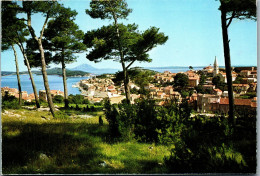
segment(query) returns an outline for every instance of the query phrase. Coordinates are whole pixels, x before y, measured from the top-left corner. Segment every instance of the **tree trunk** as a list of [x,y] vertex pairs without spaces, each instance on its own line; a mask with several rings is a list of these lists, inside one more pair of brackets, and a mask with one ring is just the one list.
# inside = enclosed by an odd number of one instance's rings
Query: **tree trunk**
[[12,45],[12,48],[14,52],[16,67],[16,72],[18,84],[19,98],[19,105],[23,104],[22,103],[22,94],[21,85],[19,73],[19,69],[17,55],[16,51],[14,47],[14,45]]
[[[40,38],[38,38],[35,34],[35,32],[31,25],[31,11],[29,10],[30,11],[26,11],[27,15],[27,24],[29,31],[30,32],[32,37],[37,41],[41,57],[42,67],[42,71],[44,83],[45,88],[47,97],[48,104],[53,117],[55,117],[55,112],[53,103],[50,91],[47,74],[46,69],[46,64],[45,60],[44,51],[42,44],[42,39],[45,27],[47,25],[48,19],[49,17],[47,13],[47,15],[43,26],[41,32]],[[24,5],[24,0],[23,2],[23,7]]]
[[41,40],[38,40],[39,52],[40,50],[41,57],[42,67],[42,71],[44,83],[45,88],[47,97],[48,104],[50,109],[51,114],[52,112],[53,117],[55,117],[55,113],[53,112],[55,112],[53,103],[50,90],[48,80],[46,69],[46,65],[44,53],[44,50],[42,46]]
[[23,47],[21,43],[17,45],[19,46],[24,58],[24,60],[25,60],[28,71],[30,78],[34,93],[34,95],[37,109],[38,108],[40,108],[40,105],[38,96],[37,91],[33,77],[30,66],[29,62],[27,58],[27,55],[26,55]]
[[222,27],[223,41],[224,51],[225,65],[227,80],[228,89],[229,103],[229,117],[231,122],[235,123],[234,114],[234,102],[233,95],[232,78],[231,64],[230,53],[229,42],[228,33],[228,29],[226,21],[227,21],[226,17],[227,13],[224,7],[222,6],[223,7],[221,10],[221,19]]
[[64,93],[64,98],[65,108],[68,108],[69,107],[68,96],[67,84],[66,77],[66,68],[64,58],[64,51],[62,51],[62,73],[63,79]]
[[[124,80],[124,85],[126,97],[127,103],[131,104],[130,103],[130,92],[129,83],[129,79],[127,71],[128,70],[124,67],[126,66],[123,66]],[[123,62],[122,65],[124,65]]]
[[128,76],[126,66],[125,68],[124,55],[122,49],[122,48],[120,40],[120,35],[117,22],[117,18],[116,18],[115,14],[113,14],[114,20],[114,21],[116,28],[117,40],[120,54],[120,58],[121,62],[124,75],[124,84],[126,99],[127,103],[130,104],[130,93],[129,82],[129,78]]

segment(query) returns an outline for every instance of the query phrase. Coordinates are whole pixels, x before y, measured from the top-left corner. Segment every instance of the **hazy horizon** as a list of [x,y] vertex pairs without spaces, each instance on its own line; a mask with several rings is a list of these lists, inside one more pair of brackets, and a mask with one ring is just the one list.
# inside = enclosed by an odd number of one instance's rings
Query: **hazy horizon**
[[[132,66],[151,67],[182,66],[207,66],[214,63],[215,56],[217,57],[219,65],[224,66],[224,57],[221,24],[221,17],[219,9],[219,1],[211,1],[197,0],[196,2],[191,0],[184,1],[170,0],[164,0],[160,1],[156,0],[127,0],[129,8],[133,8],[133,12],[128,15],[128,20],[120,20],[125,24],[135,23],[139,26],[139,30],[143,31],[152,26],[160,28],[160,32],[164,32],[170,38],[164,45],[154,48],[150,53],[150,58],[154,60],[150,63],[142,63],[136,62]],[[257,65],[257,57],[256,22],[251,20],[237,20],[235,18],[229,28],[230,47],[231,59],[231,66],[244,65],[248,66]],[[89,0],[73,1],[67,0],[65,1],[60,1],[65,7],[69,7],[78,12],[75,22],[78,24],[80,29],[85,33],[89,30],[97,29],[104,25],[112,23],[112,21],[106,20],[91,19],[84,11],[89,8]],[[77,61],[71,64],[67,64],[67,68],[72,68],[82,64],[88,64],[96,68],[107,68],[108,64],[112,69],[121,69],[121,64],[113,61],[104,61],[97,63],[91,62],[86,59],[86,52],[80,54],[76,54],[78,57]],[[1,53],[1,71],[15,71],[15,65],[13,51],[9,50]],[[44,19],[41,15],[37,14],[32,16],[32,25],[35,29],[37,36],[39,35]],[[27,69],[23,62],[23,57],[18,47],[16,45],[19,63],[19,70],[26,71]],[[59,67],[59,65],[51,64],[51,67]]]

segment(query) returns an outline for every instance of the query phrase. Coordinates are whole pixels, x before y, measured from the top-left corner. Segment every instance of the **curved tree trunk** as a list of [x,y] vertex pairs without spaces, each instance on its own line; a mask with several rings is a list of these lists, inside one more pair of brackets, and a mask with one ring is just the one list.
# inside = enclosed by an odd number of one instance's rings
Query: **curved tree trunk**
[[116,28],[117,40],[120,54],[120,58],[122,66],[124,77],[124,84],[126,99],[128,104],[130,104],[130,93],[129,82],[129,78],[127,73],[127,69],[125,65],[124,59],[124,55],[123,53],[121,44],[120,39],[120,35],[117,22],[117,18],[114,13],[113,15],[114,21]]
[[[46,64],[45,60],[44,51],[42,44],[42,39],[45,27],[47,24],[48,19],[49,17],[47,13],[47,15],[43,26],[41,32],[40,38],[38,38],[35,34],[35,32],[31,25],[31,11],[27,11],[27,25],[32,37],[37,41],[41,57],[42,69],[43,79],[46,92],[48,104],[53,117],[55,117],[55,112],[53,103],[50,91],[47,74],[46,69]],[[23,2],[24,4],[24,1]]]
[[22,103],[22,94],[21,85],[19,73],[19,69],[17,55],[16,51],[14,47],[14,45],[12,45],[12,48],[14,52],[16,67],[16,72],[18,84],[19,98],[19,105],[23,104]]
[[47,97],[48,104],[50,109],[51,114],[52,112],[53,117],[55,117],[55,113],[54,106],[52,99],[50,90],[48,80],[46,68],[45,56],[44,55],[44,50],[42,46],[41,40],[38,40],[39,49],[41,56],[42,67],[42,71],[44,83],[45,88]]
[[66,68],[64,60],[64,51],[62,51],[62,58],[63,56],[62,61],[62,73],[63,79],[64,93],[64,98],[65,108],[68,108],[69,107],[68,96],[67,84],[66,75]]
[[227,13],[224,7],[222,6],[223,7],[221,10],[221,19],[222,27],[223,41],[224,51],[225,65],[227,80],[228,89],[229,103],[229,117],[232,122],[235,123],[234,114],[234,104],[233,93],[232,80],[231,65],[230,52],[228,34],[228,27],[226,21],[227,21],[226,17]]
[[40,108],[40,105],[38,96],[37,91],[33,77],[30,66],[29,62],[27,58],[27,55],[26,55],[23,47],[21,43],[17,45],[19,46],[24,58],[24,60],[25,60],[28,71],[30,78],[34,93],[36,105],[37,108]]

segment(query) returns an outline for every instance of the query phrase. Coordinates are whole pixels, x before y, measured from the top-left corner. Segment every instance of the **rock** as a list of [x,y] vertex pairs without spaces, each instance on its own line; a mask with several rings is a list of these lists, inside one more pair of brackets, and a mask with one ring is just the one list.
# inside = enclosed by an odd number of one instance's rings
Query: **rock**
[[99,164],[99,165],[103,167],[106,167],[107,165],[108,164],[104,161]]
[[40,117],[46,120],[47,118],[44,116],[42,116]]
[[[45,108],[41,107],[43,108],[38,108],[37,111],[50,111],[50,108],[46,107],[48,108]],[[55,108],[54,109],[55,111],[59,111],[59,109]]]
[[44,161],[49,160],[48,156],[46,154],[42,153],[40,153],[39,158],[41,160],[46,160]]
[[16,117],[20,117],[22,116],[18,114],[14,114],[12,116]]

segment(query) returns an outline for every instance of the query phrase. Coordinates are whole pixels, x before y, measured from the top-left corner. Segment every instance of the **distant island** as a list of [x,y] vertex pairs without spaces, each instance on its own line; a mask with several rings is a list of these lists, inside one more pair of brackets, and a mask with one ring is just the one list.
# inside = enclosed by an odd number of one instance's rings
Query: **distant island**
[[[76,70],[74,70],[66,69],[66,76],[69,77],[79,77],[88,76],[90,75],[89,72],[82,71]],[[47,69],[47,74],[50,75],[55,75],[62,76],[62,69],[60,68],[54,68],[50,69]],[[15,75],[16,73],[17,72],[5,71],[1,71],[1,76]],[[42,72],[40,71],[32,71],[32,73],[38,75],[42,75]],[[19,72],[19,74],[28,74],[28,71],[21,71],[23,72]]]
[[[71,68],[66,69],[66,73],[67,77],[77,77],[88,76],[91,74],[99,75],[106,74],[114,74],[119,71],[120,71],[120,69],[106,68],[96,68],[88,64],[81,64],[81,65]],[[162,72],[167,70],[172,72],[175,73],[183,71],[184,72],[188,70],[189,70],[189,66],[169,66],[165,67],[143,67],[143,69],[145,69],[157,71]],[[57,68],[47,69],[47,74],[50,75],[57,75],[62,76],[62,72],[61,68]],[[240,71],[244,69],[247,69],[251,67],[255,67],[257,70],[256,66],[233,66],[235,71],[239,72]],[[16,74],[16,72],[8,71],[1,71],[1,75],[3,76],[14,75]],[[207,66],[194,66],[193,69],[196,70],[200,70]],[[42,75],[42,71],[32,71],[33,74]],[[26,71],[23,71],[18,73],[22,74],[28,74],[28,72]],[[219,66],[220,69],[225,69],[225,66]]]

